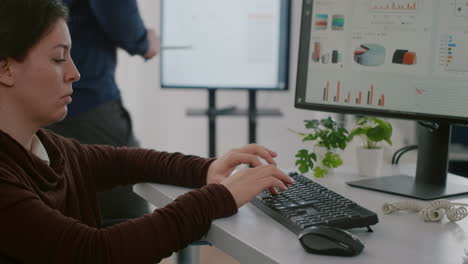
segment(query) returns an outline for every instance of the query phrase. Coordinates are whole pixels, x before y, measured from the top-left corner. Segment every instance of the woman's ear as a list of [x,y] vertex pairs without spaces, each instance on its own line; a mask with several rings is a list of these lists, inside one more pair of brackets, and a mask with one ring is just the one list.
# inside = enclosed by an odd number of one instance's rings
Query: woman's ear
[[0,84],[7,87],[12,87],[14,84],[14,75],[12,69],[12,63],[11,59],[7,59],[9,58],[1,60],[0,61]]

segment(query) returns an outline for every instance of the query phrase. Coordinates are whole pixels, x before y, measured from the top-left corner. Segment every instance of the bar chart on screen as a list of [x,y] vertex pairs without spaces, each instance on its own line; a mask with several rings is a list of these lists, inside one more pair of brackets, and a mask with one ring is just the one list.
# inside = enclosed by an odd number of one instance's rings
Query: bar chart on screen
[[442,47],[441,50],[441,62],[445,64],[445,71],[450,72],[457,72],[468,73],[468,35],[457,34],[445,36],[446,37],[441,42]]
[[369,89],[366,91],[359,91],[356,93],[357,95],[355,99],[355,104],[366,106],[383,107],[384,107],[386,103],[385,98],[385,94],[381,93],[378,93],[378,92],[373,84],[371,84]]
[[344,88],[341,80],[333,81],[327,80],[323,88],[322,98],[324,102],[336,103],[349,104],[354,104],[366,106],[373,106],[384,107],[386,102],[385,101],[385,96],[383,93],[379,94],[377,90],[372,83],[367,91],[351,91],[345,87]]
[[323,89],[323,97],[322,97],[324,102],[333,102],[335,103],[346,102],[347,98],[343,99],[342,84],[340,80],[336,81],[332,81],[328,80],[325,85]]

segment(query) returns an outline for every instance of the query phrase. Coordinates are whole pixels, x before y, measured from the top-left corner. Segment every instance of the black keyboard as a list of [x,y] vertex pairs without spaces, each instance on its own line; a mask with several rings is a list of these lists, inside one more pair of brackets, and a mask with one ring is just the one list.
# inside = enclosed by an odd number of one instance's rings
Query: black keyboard
[[361,227],[368,227],[378,223],[378,219],[377,214],[334,192],[302,175],[293,172],[288,174],[296,181],[293,185],[289,186],[288,190],[282,192],[278,195],[273,195],[268,191],[264,191],[258,195],[250,202],[297,235],[304,229],[312,226],[325,225],[347,229]]

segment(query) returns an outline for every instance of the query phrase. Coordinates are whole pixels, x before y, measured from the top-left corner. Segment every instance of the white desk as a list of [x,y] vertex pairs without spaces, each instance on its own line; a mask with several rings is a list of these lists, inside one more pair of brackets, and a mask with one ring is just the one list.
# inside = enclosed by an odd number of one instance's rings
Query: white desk
[[[228,218],[220,219],[214,221],[206,239],[215,246],[236,259],[242,263],[283,263],[287,264],[310,263],[382,264],[406,263],[439,264],[461,264],[464,253],[464,248],[468,248],[468,217],[456,223],[452,223],[445,218],[441,223],[425,223],[418,217],[416,213],[404,212],[388,215],[382,214],[381,207],[385,201],[398,201],[405,198],[356,188],[346,185],[344,181],[360,178],[343,170],[338,170],[334,175],[328,176],[324,179],[314,179],[315,181],[373,211],[377,213],[379,218],[379,223],[373,226],[374,233],[367,232],[365,228],[350,230],[361,238],[366,245],[365,250],[357,257],[338,257],[307,254],[300,245],[295,235],[280,224],[252,205],[248,204],[240,209],[238,214]],[[139,184],[134,187],[135,192],[156,206],[162,207],[190,189],[157,184]],[[468,185],[468,179],[452,176],[449,181]],[[451,200],[468,203],[468,195]]]

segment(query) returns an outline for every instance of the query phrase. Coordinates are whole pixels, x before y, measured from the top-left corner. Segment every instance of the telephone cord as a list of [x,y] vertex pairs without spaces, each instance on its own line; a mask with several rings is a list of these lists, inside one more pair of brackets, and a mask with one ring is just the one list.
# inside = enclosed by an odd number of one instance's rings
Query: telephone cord
[[468,209],[464,206],[468,206],[468,204],[460,203],[453,203],[448,200],[435,200],[431,202],[420,202],[412,200],[408,200],[406,201],[402,201],[391,203],[387,202],[383,205],[382,209],[385,214],[389,214],[395,212],[403,210],[418,212],[418,214],[424,221],[428,222],[432,222],[441,221],[445,214],[449,220],[453,222],[461,220],[468,215]]

